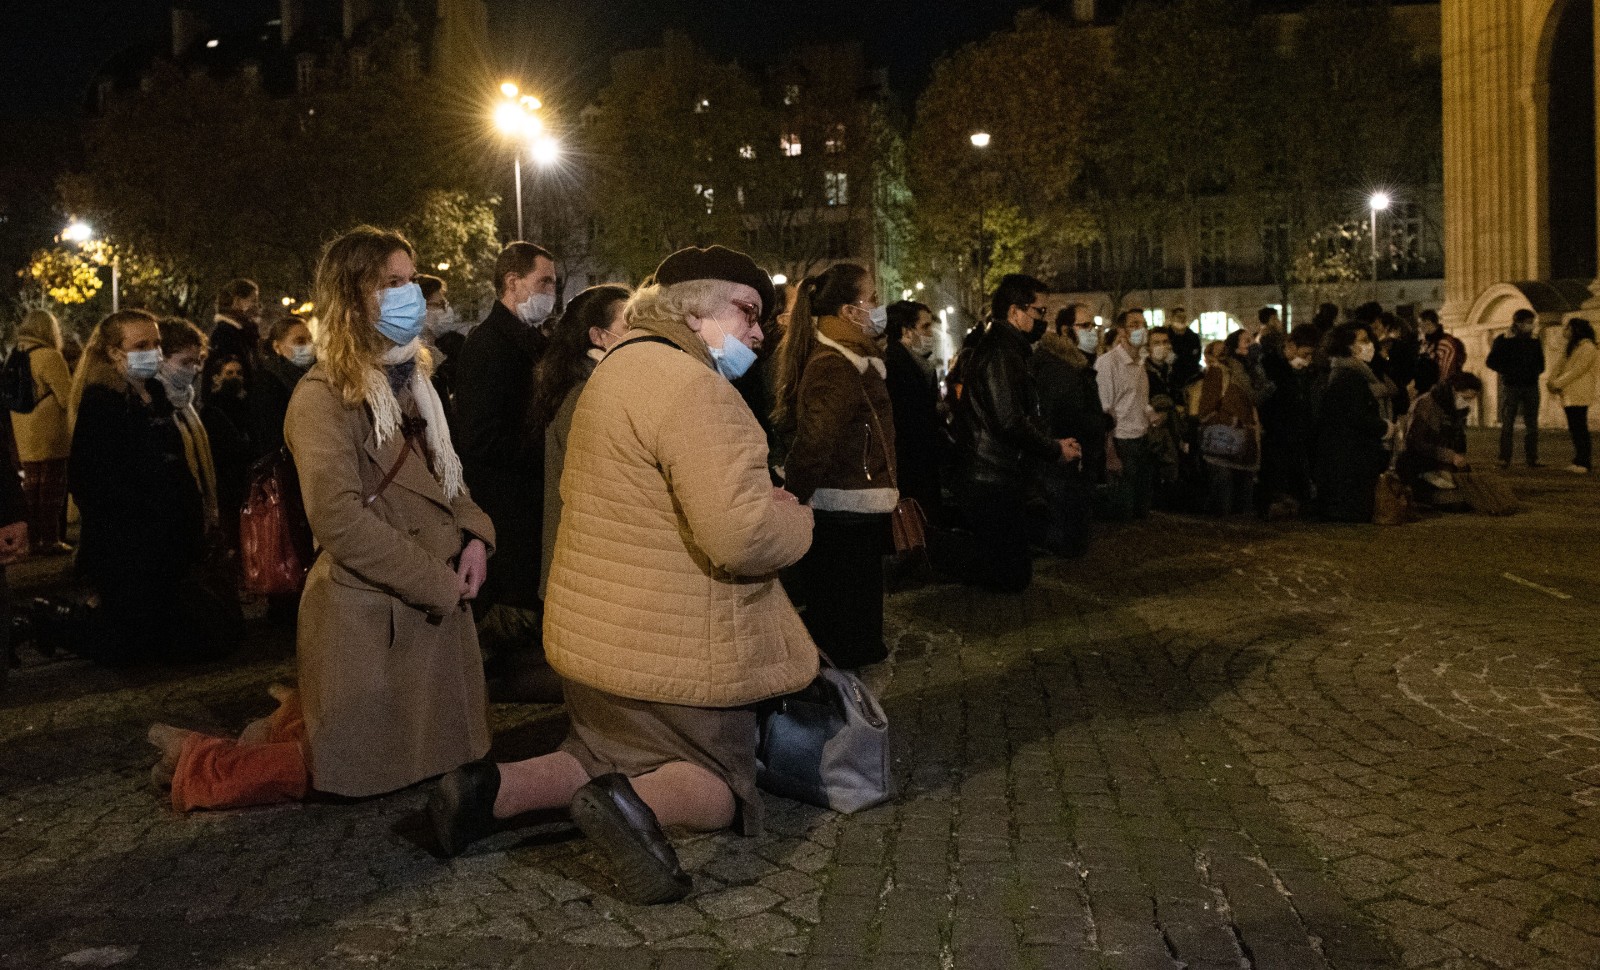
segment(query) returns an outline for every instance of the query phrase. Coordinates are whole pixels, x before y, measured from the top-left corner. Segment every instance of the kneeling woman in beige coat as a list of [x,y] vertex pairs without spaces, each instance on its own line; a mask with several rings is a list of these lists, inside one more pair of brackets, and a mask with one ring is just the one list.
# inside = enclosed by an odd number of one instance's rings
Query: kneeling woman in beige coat
[[306,513],[321,553],[308,577],[299,610],[298,663],[311,785],[315,790],[348,796],[369,796],[401,788],[484,756],[489,746],[485,690],[472,614],[467,606],[484,579],[493,526],[468,495],[419,338],[425,311],[409,243],[397,234],[362,226],[331,242],[318,268],[314,298],[321,317],[317,365],[298,383],[288,409],[284,435],[298,470]]
[[691,885],[661,827],[717,830],[737,823],[747,835],[759,831],[761,802],[755,788],[758,702],[803,688],[817,675],[817,652],[775,573],[800,559],[811,542],[812,512],[769,483],[766,436],[730,381],[748,368],[773,291],[769,277],[744,254],[714,247],[673,253],[625,307],[629,334],[597,365],[576,404],[560,488],[564,502],[546,599],[545,650],[563,681],[572,730],[558,752],[515,764],[472,763],[444,778],[430,799],[429,811],[443,850],[452,855],[493,829],[495,821],[535,809],[570,807],[574,822],[606,852],[624,896],[637,904],[681,899]]

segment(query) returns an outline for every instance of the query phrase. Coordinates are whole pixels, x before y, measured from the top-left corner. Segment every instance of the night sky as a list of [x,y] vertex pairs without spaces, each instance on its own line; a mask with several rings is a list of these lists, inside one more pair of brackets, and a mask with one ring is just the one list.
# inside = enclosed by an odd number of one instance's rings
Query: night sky
[[[909,100],[919,90],[937,56],[1010,23],[1018,9],[1041,4],[1030,0],[487,0],[501,61],[553,94],[584,98],[602,82],[610,54],[657,42],[665,28],[683,30],[718,55],[756,65],[800,44],[854,38],[863,41],[872,64],[890,69],[892,87]],[[0,115],[46,117],[78,109],[98,68],[109,58],[131,46],[166,42],[170,4],[164,0],[4,0],[0,21]],[[277,0],[189,0],[219,33],[275,18]],[[1282,7],[1293,0],[1259,0],[1258,7]],[[1043,5],[1070,8],[1070,0],[1053,0]],[[308,6],[340,0],[304,0]]]

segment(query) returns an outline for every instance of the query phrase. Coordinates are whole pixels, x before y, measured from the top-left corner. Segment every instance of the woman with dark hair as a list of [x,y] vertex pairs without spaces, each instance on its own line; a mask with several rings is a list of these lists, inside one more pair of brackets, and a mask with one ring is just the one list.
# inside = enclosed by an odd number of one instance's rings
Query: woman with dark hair
[[941,462],[948,451],[949,438],[939,408],[937,377],[932,359],[937,338],[933,331],[933,313],[927,305],[907,300],[889,305],[885,352],[886,384],[893,414],[899,490],[902,495],[916,500],[931,524],[942,520]]
[[1321,517],[1332,521],[1371,522],[1377,481],[1388,463],[1387,443],[1395,431],[1388,386],[1375,375],[1369,366],[1376,349],[1369,328],[1359,323],[1347,323],[1334,327],[1325,340],[1331,373],[1320,401],[1316,423],[1313,477],[1317,487],[1316,508]]
[[857,668],[882,661],[888,655],[883,640],[883,579],[881,558],[889,546],[890,516],[898,501],[893,413],[886,382],[886,366],[876,340],[887,327],[887,310],[879,299],[871,272],[860,266],[843,262],[802,283],[788,328],[777,352],[778,376],[773,421],[779,429],[793,428],[793,442],[784,465],[785,488],[811,507],[816,517],[811,548],[794,568],[795,587],[805,607],[803,618],[819,648],[840,667]]
[[1588,426],[1588,410],[1594,401],[1598,372],[1596,365],[1598,356],[1594,329],[1590,321],[1582,318],[1573,318],[1567,322],[1565,329],[1567,340],[1565,353],[1548,382],[1548,390],[1560,397],[1573,444],[1574,459],[1565,471],[1575,474],[1587,474],[1591,467],[1591,438]]
[[252,399],[246,385],[247,366],[244,361],[231,355],[213,356],[206,359],[205,372],[210,374],[209,385],[203,389],[207,394],[201,415],[210,440],[216,470],[218,518],[221,536],[227,548],[236,550],[239,545],[240,514],[248,488],[249,468],[260,454],[257,445],[257,416],[252,408]]
[[255,398],[255,408],[258,424],[258,450],[267,453],[283,446],[283,427],[290,398],[299,381],[317,360],[312,333],[304,319],[290,314],[277,321],[271,329],[268,347],[262,365]]
[[1482,382],[1475,374],[1462,372],[1436,384],[1429,392],[1418,397],[1410,409],[1403,450],[1397,461],[1396,471],[1419,501],[1444,507],[1452,507],[1465,504],[1448,500],[1455,487],[1453,472],[1468,467],[1465,432],[1467,415],[1481,394]]
[[597,285],[582,291],[569,302],[559,320],[545,328],[551,332],[551,341],[535,368],[534,390],[529,417],[529,433],[544,436],[544,513],[543,546],[539,586],[539,599],[544,600],[562,511],[560,487],[568,439],[579,395],[600,360],[628,332],[623,312],[631,291],[622,285]]

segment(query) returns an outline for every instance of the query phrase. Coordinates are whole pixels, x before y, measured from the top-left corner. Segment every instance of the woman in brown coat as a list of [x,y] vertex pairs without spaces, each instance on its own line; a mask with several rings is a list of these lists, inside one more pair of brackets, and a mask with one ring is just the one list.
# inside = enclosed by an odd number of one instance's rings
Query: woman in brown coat
[[1208,347],[1208,367],[1201,382],[1195,411],[1201,431],[1201,442],[1209,478],[1208,513],[1220,516],[1242,513],[1251,507],[1255,478],[1260,466],[1260,430],[1257,410],[1252,397],[1253,384],[1243,360],[1253,339],[1247,331],[1238,330]]
[[813,546],[792,572],[805,623],[819,647],[838,666],[852,669],[884,661],[882,556],[890,549],[890,516],[898,502],[893,411],[886,383],[886,366],[877,342],[888,320],[869,271],[859,266],[843,262],[801,283],[790,323],[779,349],[774,425],[793,432],[791,448],[783,464],[786,488],[816,513]]
[[472,763],[444,778],[430,799],[429,811],[442,848],[452,856],[493,829],[496,820],[537,809],[569,807],[575,823],[609,855],[624,896],[637,904],[681,899],[691,886],[662,827],[717,830],[738,823],[746,835],[760,831],[761,801],[755,787],[756,703],[803,688],[817,675],[817,652],[775,574],[800,558],[811,541],[811,512],[769,482],[766,436],[731,383],[754,361],[760,318],[774,295],[770,279],[746,255],[713,247],[674,253],[626,306],[629,335],[598,364],[576,403],[561,483],[564,504],[548,586],[544,640],[548,660],[564,680],[572,731],[558,752],[514,764]]
[[485,689],[469,603],[484,579],[493,526],[467,493],[420,342],[424,310],[410,245],[399,235],[363,226],[330,243],[318,269],[314,299],[321,315],[317,364],[297,386],[286,417],[285,438],[299,473],[306,512],[321,554],[308,576],[299,611],[298,663],[312,787],[348,797],[376,795],[443,773],[486,753],[489,743]]

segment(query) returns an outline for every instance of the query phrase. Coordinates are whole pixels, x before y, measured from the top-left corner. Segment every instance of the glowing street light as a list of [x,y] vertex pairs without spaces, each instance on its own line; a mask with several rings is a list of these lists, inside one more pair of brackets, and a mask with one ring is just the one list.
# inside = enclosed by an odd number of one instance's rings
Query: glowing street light
[[521,159],[524,142],[529,142],[535,162],[543,167],[559,159],[559,142],[543,134],[543,121],[533,113],[542,109],[542,102],[534,96],[523,94],[515,83],[506,80],[499,88],[504,99],[494,108],[493,117],[495,127],[513,142],[513,169],[518,240],[524,236],[524,217],[522,199]]
[[990,133],[980,131],[975,133],[970,136],[970,140],[972,145],[977,148],[985,148],[989,146],[991,139]]
[[775,286],[782,286],[788,284],[788,277],[782,273],[772,274],[771,280]]
[[[94,234],[90,224],[74,219],[61,232],[60,239],[80,245],[92,239]],[[112,283],[112,313],[120,312],[120,255],[113,250],[111,259]]]
[[281,300],[281,304],[286,308],[293,306],[295,299],[291,296],[284,296]]
[[450,268],[451,263],[442,261],[436,265],[436,269],[440,272],[447,272]]
[[1372,279],[1375,283],[1378,278],[1378,213],[1388,209],[1392,201],[1389,194],[1381,190],[1372,194],[1369,199],[1371,247],[1372,251]]

